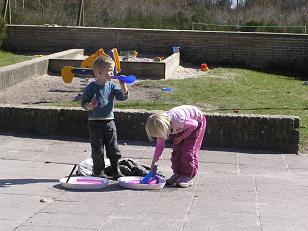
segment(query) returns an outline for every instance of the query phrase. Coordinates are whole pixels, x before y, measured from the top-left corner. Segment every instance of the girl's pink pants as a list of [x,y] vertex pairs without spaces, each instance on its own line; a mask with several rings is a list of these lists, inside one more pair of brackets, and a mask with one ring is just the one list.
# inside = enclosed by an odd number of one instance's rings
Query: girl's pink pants
[[193,177],[197,174],[198,168],[199,151],[202,143],[206,128],[206,117],[204,116],[202,121],[200,122],[198,126],[187,138],[182,140],[179,144],[173,144],[173,150],[171,158],[172,165],[171,167],[174,173],[180,175],[189,177]]

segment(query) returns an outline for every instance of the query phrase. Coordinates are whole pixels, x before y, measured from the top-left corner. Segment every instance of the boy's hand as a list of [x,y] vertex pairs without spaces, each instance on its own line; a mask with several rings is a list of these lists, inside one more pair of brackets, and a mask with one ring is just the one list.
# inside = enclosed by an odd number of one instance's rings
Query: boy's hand
[[87,110],[90,111],[94,109],[97,105],[97,100],[95,98],[91,98],[93,99],[87,104]]
[[124,87],[126,83],[123,81],[119,79],[118,80],[120,85],[124,85]]
[[123,95],[127,95],[128,93],[128,88],[125,82],[120,80],[121,79],[118,79],[121,89],[121,91]]

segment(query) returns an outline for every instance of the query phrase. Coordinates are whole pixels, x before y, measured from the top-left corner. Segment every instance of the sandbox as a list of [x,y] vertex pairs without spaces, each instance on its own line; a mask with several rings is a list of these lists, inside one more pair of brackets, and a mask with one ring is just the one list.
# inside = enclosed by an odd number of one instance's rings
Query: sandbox
[[[139,79],[171,79],[173,71],[179,66],[180,60],[180,52],[164,55],[140,54],[134,58],[126,59],[120,55],[121,70],[120,74],[125,75],[135,75]],[[48,73],[54,75],[60,75],[61,68],[65,66],[80,67],[81,62],[87,57],[86,55],[82,56],[79,56],[67,58],[57,58],[49,59]]]

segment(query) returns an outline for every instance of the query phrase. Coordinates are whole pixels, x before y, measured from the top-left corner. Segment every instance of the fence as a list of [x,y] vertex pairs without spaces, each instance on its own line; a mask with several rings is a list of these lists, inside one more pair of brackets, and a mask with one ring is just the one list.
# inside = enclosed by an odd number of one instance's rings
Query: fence
[[[263,26],[257,25],[226,25],[214,24],[198,23],[192,22],[192,30],[196,30],[195,27],[195,25],[199,25],[207,27],[212,29],[213,31],[213,28],[225,28],[223,29],[234,31],[234,29],[238,31],[246,31],[250,32],[255,31],[265,31],[261,29],[267,28],[270,30],[264,30],[267,32],[280,32],[276,30],[280,28],[288,29],[287,30],[287,32],[294,33],[300,33],[307,34],[307,26],[269,26],[271,25],[266,26],[262,25]],[[277,29],[275,30],[272,29]]]

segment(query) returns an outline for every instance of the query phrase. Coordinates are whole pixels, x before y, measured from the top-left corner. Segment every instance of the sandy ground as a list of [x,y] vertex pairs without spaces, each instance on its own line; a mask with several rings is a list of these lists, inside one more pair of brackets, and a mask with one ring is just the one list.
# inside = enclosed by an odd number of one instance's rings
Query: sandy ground
[[[0,90],[0,103],[5,104],[43,104],[64,101],[70,101],[78,98],[89,81],[88,79],[74,78],[71,84],[65,84],[60,76],[51,76],[46,74],[41,76],[32,77],[8,88]],[[139,99],[155,99],[157,95],[162,94],[161,90],[157,88],[151,88],[151,89],[142,87],[138,81],[133,85],[129,86],[130,95],[129,96],[129,101],[133,101]],[[192,78],[206,74],[200,71],[195,67],[186,65],[185,67],[179,66],[173,74],[175,79]]]

